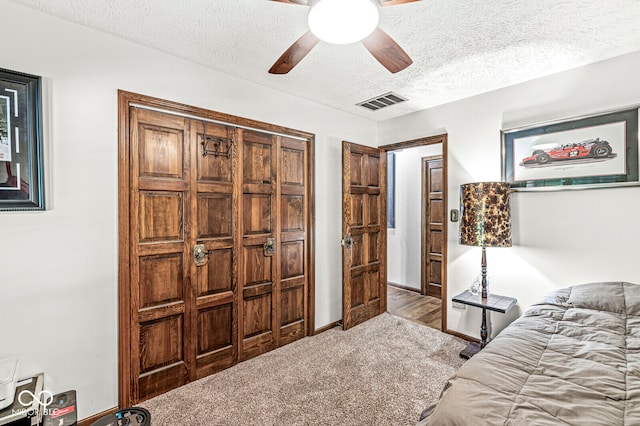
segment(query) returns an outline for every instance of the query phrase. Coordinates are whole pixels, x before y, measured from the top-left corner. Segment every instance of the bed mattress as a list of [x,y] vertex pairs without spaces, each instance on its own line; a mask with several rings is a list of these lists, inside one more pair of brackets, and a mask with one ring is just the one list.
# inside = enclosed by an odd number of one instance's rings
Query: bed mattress
[[467,362],[447,383],[438,402],[419,425],[592,425],[640,425],[640,285],[623,282],[610,282],[579,285],[555,291],[504,330],[479,353]]

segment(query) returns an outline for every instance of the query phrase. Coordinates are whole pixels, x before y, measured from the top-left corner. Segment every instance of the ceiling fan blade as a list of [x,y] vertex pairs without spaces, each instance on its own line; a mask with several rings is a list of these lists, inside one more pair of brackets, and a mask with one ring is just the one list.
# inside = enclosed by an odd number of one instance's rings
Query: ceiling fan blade
[[[414,2],[418,1],[422,1],[420,0],[382,0],[381,5],[382,6],[390,6],[397,5]],[[274,0],[277,1],[283,1],[281,0]]]
[[389,71],[394,74],[405,69],[413,63],[412,59],[408,55],[389,35],[379,28],[375,28],[377,29],[369,36],[361,41],[372,55]]
[[308,30],[304,35],[297,40],[292,46],[288,48],[274,64],[268,72],[272,74],[286,74],[298,64],[317,44],[320,40]]
[[271,0],[269,1],[273,1],[285,3],[303,5],[308,5],[308,0]]

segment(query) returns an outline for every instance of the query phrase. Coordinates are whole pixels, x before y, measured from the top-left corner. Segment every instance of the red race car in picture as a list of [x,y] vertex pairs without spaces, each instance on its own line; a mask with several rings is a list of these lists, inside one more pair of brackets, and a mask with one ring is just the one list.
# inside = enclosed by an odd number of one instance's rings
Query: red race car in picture
[[615,156],[609,143],[599,138],[585,140],[578,143],[562,144],[545,144],[533,146],[532,155],[523,159],[520,164],[521,166],[542,165],[555,161],[562,160],[585,159],[604,159]]

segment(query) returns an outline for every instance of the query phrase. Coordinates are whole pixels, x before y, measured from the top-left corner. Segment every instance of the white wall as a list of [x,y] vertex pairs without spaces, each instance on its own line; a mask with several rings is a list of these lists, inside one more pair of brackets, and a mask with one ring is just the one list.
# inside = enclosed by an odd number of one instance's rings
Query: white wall
[[387,245],[388,257],[388,281],[408,287],[421,290],[421,232],[422,222],[421,213],[422,187],[421,183],[422,177],[421,165],[423,157],[438,155],[442,154],[442,143],[396,151],[396,173],[395,228],[389,228]]
[[0,259],[0,357],[11,354],[19,357],[21,376],[46,371],[46,387],[54,392],[75,388],[78,392],[79,414],[82,418],[117,406],[117,90],[122,89],[316,133],[316,260],[316,327],[341,319],[341,140],[377,146],[375,123],[223,74],[189,62],[6,2],[0,1],[0,39],[7,41],[2,48],[2,67],[42,76],[48,85],[45,115],[48,121],[46,143],[47,211],[42,213],[4,213],[0,215],[0,231],[3,254]]
[[[0,356],[14,354],[21,359],[21,376],[45,370],[47,387],[54,392],[76,388],[81,418],[117,405],[117,88],[316,133],[316,327],[322,326],[341,318],[341,182],[341,139],[374,146],[445,132],[449,133],[449,208],[457,208],[458,185],[467,181],[500,178],[499,129],[640,103],[640,87],[637,76],[640,54],[634,54],[439,107],[379,124],[297,98],[128,42],[0,0],[0,38],[11,41],[2,45],[2,67],[43,76],[47,83],[45,116],[47,120],[46,165],[48,211],[41,213],[0,213],[0,231],[3,253],[0,259]],[[640,282],[637,242],[640,232],[640,187],[604,190],[514,195],[515,248],[489,251],[488,259],[493,291],[517,296],[523,309],[551,289],[585,281],[619,279]],[[479,270],[479,251],[457,245],[457,224],[449,224],[449,296],[466,288]],[[477,336],[480,313],[471,309],[460,311],[449,308],[448,328]],[[591,224],[586,230],[573,227],[575,217],[586,218]],[[494,327],[499,330],[505,319],[494,314]]]
[[[640,284],[640,269],[638,241],[640,237],[640,187],[534,193],[515,193],[512,197],[514,235],[514,247],[507,249],[488,249],[488,269],[493,278],[491,288],[494,293],[518,297],[520,308],[509,315],[492,314],[494,334],[502,329],[506,323],[551,290],[579,283],[609,280],[624,280]],[[378,136],[381,144],[413,139],[444,132],[448,133],[449,195],[449,209],[458,208],[460,183],[487,180],[500,180],[500,130],[535,123],[640,104],[640,83],[638,79],[640,53],[635,53],[541,79],[488,93],[380,123]],[[461,246],[457,243],[458,223],[449,223],[448,244],[448,328],[473,336],[479,336],[480,310],[472,308],[463,310],[451,308],[450,297],[467,288],[480,270],[480,249]]]

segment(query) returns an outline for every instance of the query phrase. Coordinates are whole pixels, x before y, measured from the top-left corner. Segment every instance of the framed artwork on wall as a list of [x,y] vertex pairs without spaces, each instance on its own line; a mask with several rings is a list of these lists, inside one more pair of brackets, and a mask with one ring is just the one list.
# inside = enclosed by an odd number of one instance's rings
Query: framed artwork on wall
[[638,128],[638,108],[623,110],[575,118],[509,130],[502,132],[502,179],[510,184],[514,191],[577,189],[639,185]]
[[41,105],[41,81],[40,77],[4,69],[0,69],[0,211],[44,210],[44,192],[42,146]]

